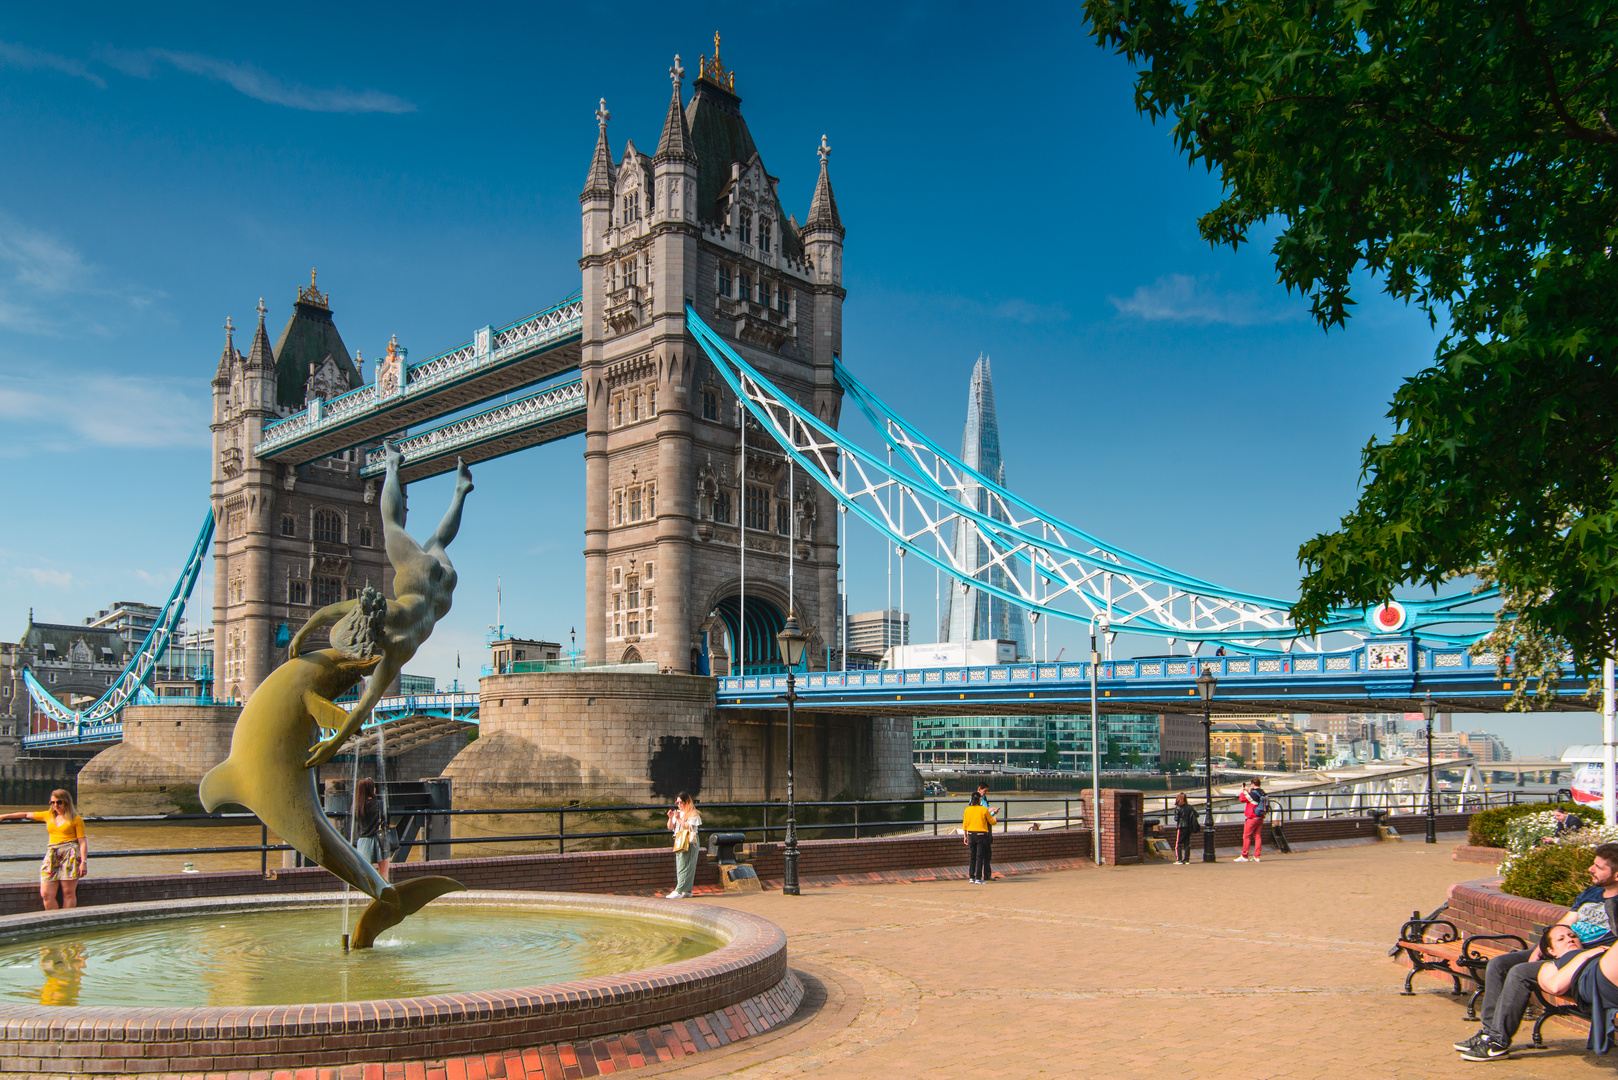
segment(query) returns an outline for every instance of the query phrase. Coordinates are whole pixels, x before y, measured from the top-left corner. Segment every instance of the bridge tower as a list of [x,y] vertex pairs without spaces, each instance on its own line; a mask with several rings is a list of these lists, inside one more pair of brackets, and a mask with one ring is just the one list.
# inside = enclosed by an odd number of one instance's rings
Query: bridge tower
[[308,287],[299,287],[292,314],[272,349],[265,326],[267,308],[260,298],[256,333],[245,358],[234,346],[234,327],[226,319],[226,342],[212,383],[213,421],[212,499],[216,518],[214,619],[215,699],[244,701],[285,655],[277,641],[283,624],[291,634],[320,606],[355,595],[368,582],[391,593],[391,572],[384,555],[375,486],[359,477],[364,447],[298,466],[258,460],[252,452],[266,426],[321,399],[326,401],[359,386],[363,379],[333,323],[328,294],[318,291],[313,273]]
[[[647,157],[631,139],[615,161],[608,142],[606,101],[597,111],[598,139],[581,200],[583,228],[582,377],[586,395],[586,656],[593,660],[653,660],[680,673],[696,669],[701,628],[708,627],[720,675],[744,637],[748,665],[775,662],[775,636],[790,609],[812,637],[809,656],[819,658],[836,637],[838,556],[835,502],[800,469],[790,476],[788,459],[754,423],[745,432],[745,476],[738,404],[686,330],[684,308],[689,303],[738,351],[802,404],[835,427],[842,398],[831,367],[841,347],[843,229],[833,195],[823,138],[818,182],[806,222],[785,214],[740,109],[734,74],[722,66],[716,34],[714,57],[702,58],[689,102],[683,100],[684,71],[677,56],[670,70],[672,94],[655,154]],[[739,535],[745,535],[745,579]]]

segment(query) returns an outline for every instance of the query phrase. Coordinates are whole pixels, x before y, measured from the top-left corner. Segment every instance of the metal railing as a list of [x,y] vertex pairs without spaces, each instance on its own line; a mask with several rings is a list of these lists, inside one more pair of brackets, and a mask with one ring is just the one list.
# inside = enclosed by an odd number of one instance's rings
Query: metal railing
[[[657,817],[667,812],[669,805],[628,804],[612,806],[535,807],[491,810],[483,809],[421,810],[435,817],[555,816],[554,830],[418,839],[402,845],[396,861],[405,861],[412,850],[467,845],[555,843],[555,853],[608,850],[659,846],[652,841],[669,837],[666,827],[591,829],[589,819],[606,815],[642,814]],[[799,838],[855,838],[901,835],[942,835],[960,826],[960,811],[967,799],[965,795],[947,798],[798,802]],[[268,874],[270,853],[293,851],[289,844],[271,844],[267,827],[254,814],[228,813],[84,817],[93,845],[95,825],[219,823],[260,826],[260,844],[117,850],[95,848],[91,855],[97,860],[149,857],[259,853],[261,872]],[[704,822],[703,832],[739,832],[758,843],[785,838],[787,807],[783,801],[698,803],[698,809],[712,819]],[[1003,834],[1017,824],[1049,829],[1088,829],[1080,795],[1059,797],[989,797],[988,805],[999,808],[995,822]],[[1378,793],[1335,797],[1353,801],[1306,817],[1301,808],[1308,795],[1271,795],[1272,821],[1288,822],[1323,818],[1364,817],[1374,812],[1424,814],[1425,795],[1417,809],[1410,809],[1408,794]],[[1542,801],[1512,791],[1485,793],[1440,792],[1437,813],[1474,812],[1493,807]],[[1166,823],[1172,816],[1173,795],[1153,795],[1146,801],[1143,817]],[[1243,811],[1232,796],[1216,800],[1216,824],[1238,821]],[[38,855],[0,855],[0,863],[38,862]],[[1050,808],[1040,813],[1014,813],[1021,803]],[[326,817],[341,826],[349,814],[329,811]],[[569,818],[584,825],[568,830]],[[829,813],[844,820],[818,820]],[[1200,816],[1203,804],[1192,798]]]

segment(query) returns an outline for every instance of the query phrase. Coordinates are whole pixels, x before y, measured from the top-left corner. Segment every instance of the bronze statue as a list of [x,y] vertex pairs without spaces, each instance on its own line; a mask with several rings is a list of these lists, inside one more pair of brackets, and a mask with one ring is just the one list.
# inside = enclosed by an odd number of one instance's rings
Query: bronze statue
[[[382,500],[386,549],[395,571],[396,601],[387,601],[368,584],[359,597],[323,609],[310,618],[290,644],[289,658],[252,693],[235,726],[229,757],[203,777],[198,796],[208,812],[228,803],[246,806],[298,852],[374,899],[356,926],[352,947],[369,948],[378,932],[396,924],[438,896],[465,888],[450,878],[428,876],[391,886],[327,821],[320,805],[313,768],[327,761],[360,728],[383,692],[450,607],[456,576],[444,550],[458,530],[464,497],[473,487],[465,464],[458,462],[458,481],[449,510],[425,551],[404,531],[405,503],[398,473],[401,458],[396,448],[386,445],[388,468]],[[336,622],[331,647],[302,655],[298,648],[311,629]],[[348,712],[333,702],[369,673],[371,679],[355,708]],[[333,737],[314,743],[321,727],[337,729]]]

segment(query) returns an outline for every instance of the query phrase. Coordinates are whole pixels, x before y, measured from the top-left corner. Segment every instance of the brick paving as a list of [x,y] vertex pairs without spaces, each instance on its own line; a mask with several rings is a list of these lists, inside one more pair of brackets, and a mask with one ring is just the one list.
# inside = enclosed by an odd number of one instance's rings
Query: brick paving
[[1477,878],[1479,866],[1450,858],[1459,834],[1433,847],[1412,841],[1317,848],[1252,864],[1168,864],[1013,875],[984,887],[953,881],[816,890],[798,898],[767,894],[718,901],[769,917],[788,930],[793,965],[804,973],[811,996],[825,999],[813,1016],[729,1048],[637,1072],[636,1076],[690,1078],[918,1078],[1082,1076],[1098,1078],[1443,1077],[1496,1073],[1516,1078],[1608,1076],[1613,1065],[1585,1052],[1583,1033],[1555,1021],[1546,1026],[1547,1048],[1488,1065],[1463,1062],[1448,1044],[1471,1031],[1445,983],[1418,981],[1415,998],[1399,995],[1405,971],[1386,955],[1400,923],[1414,910],[1436,908],[1450,883]]
[[[1613,1065],[1585,1052],[1582,1033],[1555,1020],[1546,1026],[1547,1050],[1519,1050],[1508,1060],[1485,1066],[1463,1062],[1448,1044],[1472,1030],[1462,1022],[1464,1007],[1439,982],[1417,982],[1417,997],[1400,996],[1404,972],[1386,953],[1399,925],[1414,910],[1436,908],[1450,883],[1477,878],[1478,864],[1453,861],[1454,834],[1435,847],[1413,842],[1318,847],[1254,864],[1169,865],[1024,871],[982,887],[947,878],[816,888],[795,899],[775,893],[702,899],[764,915],[788,930],[792,964],[804,980],[805,1000],[794,1019],[741,1041],[670,1060],[602,1045],[594,1057],[636,1077],[862,1080],[874,1076],[919,1078],[1074,1076],[1101,1078],[1448,1077],[1490,1072],[1517,1078],[1600,1076]],[[578,1062],[548,1049],[450,1061],[341,1070],[339,1077],[581,1076]]]

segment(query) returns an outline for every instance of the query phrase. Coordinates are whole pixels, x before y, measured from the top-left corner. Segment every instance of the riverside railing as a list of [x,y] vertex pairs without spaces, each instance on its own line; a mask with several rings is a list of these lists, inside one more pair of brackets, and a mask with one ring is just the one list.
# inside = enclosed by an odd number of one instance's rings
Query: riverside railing
[[[225,854],[260,854],[260,872],[269,873],[271,854],[294,851],[287,843],[271,843],[268,828],[251,813],[84,817],[95,860]],[[669,835],[666,827],[592,829],[591,817],[665,814],[668,805],[627,804],[615,806],[531,807],[493,810],[479,809],[430,810],[432,817],[554,816],[557,827],[548,830],[415,839],[402,845],[396,861],[405,861],[416,847],[427,853],[459,845],[555,844],[554,853],[619,849],[626,847],[655,847]],[[899,800],[827,801],[797,803],[800,839],[945,834],[960,827],[960,812],[968,799],[964,797]],[[204,824],[259,826],[261,843],[119,850],[95,845],[95,826]],[[1002,833],[1020,825],[1044,830],[1088,828],[1079,796],[1057,798],[991,797],[988,804],[998,808],[997,825]],[[741,832],[754,842],[785,839],[787,806],[782,802],[699,803],[698,808],[708,816],[703,832]],[[1302,808],[1311,795],[1271,795],[1272,820],[1285,822],[1386,813],[1424,814],[1426,798],[1413,810],[1403,793],[1366,793],[1340,797],[1353,803],[1306,816]],[[1442,792],[1434,807],[1438,813],[1475,811],[1527,802],[1555,801],[1551,794],[1536,798],[1509,791],[1486,793]],[[1173,795],[1152,795],[1145,805],[1144,817],[1166,824],[1171,819]],[[1227,824],[1241,819],[1241,807],[1233,797],[1216,802],[1216,821]],[[38,862],[37,854],[0,855],[0,863]],[[328,812],[327,816],[343,832],[348,813]],[[1036,803],[1042,812],[1016,813]],[[814,820],[831,815],[845,820]],[[1191,799],[1201,815],[1202,802]]]

